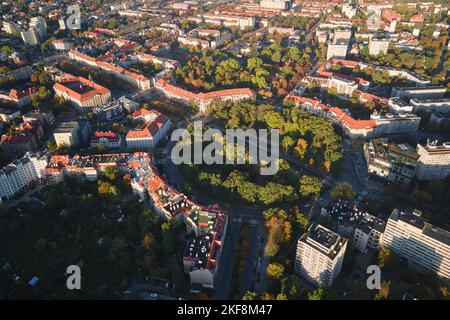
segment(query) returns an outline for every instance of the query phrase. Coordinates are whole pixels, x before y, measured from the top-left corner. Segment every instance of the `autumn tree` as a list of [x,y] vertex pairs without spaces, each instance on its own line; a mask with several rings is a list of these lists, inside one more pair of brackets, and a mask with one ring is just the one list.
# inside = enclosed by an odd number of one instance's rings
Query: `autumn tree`
[[268,277],[273,279],[278,280],[282,277],[284,270],[284,266],[278,263],[270,263],[267,268],[267,275]]

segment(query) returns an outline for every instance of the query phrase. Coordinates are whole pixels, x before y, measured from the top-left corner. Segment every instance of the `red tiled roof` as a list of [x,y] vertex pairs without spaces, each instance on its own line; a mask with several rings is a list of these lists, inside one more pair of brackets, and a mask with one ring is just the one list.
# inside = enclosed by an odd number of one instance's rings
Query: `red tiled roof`
[[[80,101],[84,101],[89,99],[93,96],[97,94],[107,94],[111,92],[106,88],[90,80],[86,79],[82,77],[76,77],[59,82],[54,85],[54,89],[64,92],[68,92],[69,96]],[[84,93],[79,93],[68,87],[68,83],[74,83],[78,82],[87,86],[92,89]]]
[[163,79],[156,80],[156,85],[158,85],[167,91],[179,97],[190,100],[198,99],[204,102],[218,98],[236,95],[244,95],[253,96],[254,94],[252,90],[248,88],[244,88],[230,89],[221,90],[205,93],[200,93],[196,94],[184,89],[170,85],[167,81]]

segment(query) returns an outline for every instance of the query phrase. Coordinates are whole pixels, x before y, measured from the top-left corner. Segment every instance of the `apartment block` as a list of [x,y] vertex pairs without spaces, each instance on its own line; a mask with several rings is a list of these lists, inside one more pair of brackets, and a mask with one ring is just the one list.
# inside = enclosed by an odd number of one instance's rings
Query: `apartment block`
[[417,153],[419,154],[419,158],[416,171],[416,175],[417,179],[422,180],[433,180],[444,179],[450,175],[450,142],[445,142],[441,145],[439,145],[434,141],[428,141],[426,145],[418,144],[417,147]]
[[403,185],[409,185],[414,177],[419,156],[413,147],[407,144],[403,144],[389,143],[387,138],[372,140],[365,143],[363,148],[369,174],[370,173],[391,182]]
[[307,232],[301,236],[297,243],[297,247],[295,265],[295,272],[310,282],[318,286],[322,285],[331,286],[334,280],[339,274],[341,270],[347,244],[348,240],[342,237],[330,230],[314,222],[309,228]]
[[47,163],[47,156],[43,153],[27,153],[25,156],[11,163],[0,170],[0,199],[6,199],[10,198],[25,188],[30,182],[35,181],[43,177],[43,173]]
[[333,221],[333,229],[342,237],[354,240],[355,245],[360,252],[367,252],[368,249],[378,250],[380,247],[380,242],[385,226],[386,222],[374,216],[369,213],[358,208],[357,204],[346,200],[338,199],[337,200],[331,201],[321,209],[321,216],[331,217]]
[[390,41],[389,39],[372,37],[369,41],[369,53],[370,55],[387,54],[388,48],[389,50]]
[[71,122],[66,122],[61,124],[57,127],[53,133],[53,136],[57,147],[66,146],[77,146],[79,141],[79,126],[78,122],[73,121]]
[[384,234],[382,238],[382,245],[390,249],[413,264],[418,265],[429,271],[434,273],[443,278],[450,279],[450,233],[447,231],[431,224],[421,217],[421,212],[417,210],[405,212],[398,209],[394,209],[389,217]]

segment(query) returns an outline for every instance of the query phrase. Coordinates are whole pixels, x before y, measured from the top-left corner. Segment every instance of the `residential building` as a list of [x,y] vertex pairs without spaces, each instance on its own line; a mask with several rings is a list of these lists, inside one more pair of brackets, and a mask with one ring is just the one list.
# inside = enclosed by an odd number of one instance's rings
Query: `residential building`
[[297,243],[297,247],[294,271],[313,284],[320,286],[320,285],[331,286],[334,280],[339,274],[341,270],[347,244],[347,239],[341,237],[337,234],[326,228],[314,222],[309,228],[307,232],[301,236]]
[[241,29],[255,29],[255,17],[249,17],[236,15],[222,14],[211,14],[203,14],[196,17],[191,17],[187,19],[199,22],[205,21],[204,22],[213,24],[221,26],[228,26],[226,27],[233,26],[238,27]]
[[260,7],[270,9],[274,9],[287,10],[290,8],[291,2],[290,0],[261,0],[260,3]]
[[328,89],[335,89],[338,94],[347,97],[351,97],[353,93],[358,87],[358,83],[352,80],[347,79],[339,76],[340,75],[333,75],[329,78],[328,83]]
[[340,42],[336,43],[332,43],[328,45],[327,52],[327,60],[331,59],[332,58],[345,59],[347,55],[348,47],[348,43],[343,42]]
[[418,144],[417,147],[417,152],[419,155],[419,160],[417,165],[416,174],[417,179],[422,180],[433,180],[444,179],[450,175],[450,142],[445,142],[441,145],[438,145],[436,141],[428,141],[426,145]]
[[9,199],[24,189],[29,183],[37,180],[43,178],[43,171],[47,164],[47,155],[40,153],[27,153],[25,156],[11,163],[0,170],[0,200]]
[[370,55],[387,54],[387,52],[389,48],[390,43],[390,39],[386,38],[378,37],[372,37],[369,41],[369,53]]
[[396,86],[392,88],[391,97],[397,97],[403,99],[410,99],[414,98],[419,99],[441,99],[445,97],[446,91],[446,87],[437,85],[431,85],[433,86],[417,87],[402,87]]
[[21,108],[26,105],[30,104],[31,102],[32,97],[36,95],[39,89],[38,88],[33,86],[34,87],[29,87],[21,89],[17,89],[15,88],[10,90],[9,92],[7,91],[0,92],[0,99],[2,99],[11,103],[15,106]]
[[0,107],[0,120],[6,123],[8,123],[15,119],[15,118],[20,117],[20,113],[21,114],[19,110],[17,110],[5,108]]
[[450,98],[434,99],[421,99],[414,98],[410,99],[410,104],[413,108],[413,112],[416,113],[420,111],[424,111],[439,112],[445,113],[450,112]]
[[57,147],[66,146],[77,146],[79,142],[79,124],[75,120],[71,122],[66,122],[59,125],[53,133],[53,136]]
[[90,80],[80,77],[76,77],[56,83],[53,87],[57,95],[72,103],[80,112],[90,112],[93,108],[101,106],[107,103],[111,98],[111,94],[110,90]]
[[214,289],[217,271],[220,261],[222,247],[225,237],[228,215],[217,205],[206,207],[200,205],[189,199],[183,194],[172,188],[159,174],[147,153],[135,153],[128,160],[128,168],[131,172],[132,179],[131,184],[133,192],[139,195],[141,199],[148,200],[158,215],[167,220],[174,220],[185,223],[188,232],[194,236],[187,243],[183,257],[184,271],[189,274],[191,284]]
[[184,252],[183,261],[184,271],[189,274],[191,286],[197,284],[207,288],[214,288],[214,285],[221,254],[222,244],[225,238],[228,217],[226,213],[218,207],[203,208],[203,207],[196,205],[185,215],[185,223],[190,231],[196,237],[188,241]]
[[201,112],[205,112],[208,105],[215,101],[232,101],[251,100],[255,98],[255,94],[250,88],[241,88],[221,90],[205,93],[199,93],[197,94],[181,88],[172,85],[163,79],[160,79],[155,82],[155,89],[162,94],[185,105],[193,104],[197,104]]
[[385,228],[386,222],[382,220],[371,215],[367,215],[356,225],[353,238],[356,248],[361,252],[366,253],[369,249],[378,250],[380,249],[381,241]]
[[401,114],[397,115],[387,114],[382,115],[374,111],[369,120],[357,120],[353,118],[341,109],[336,107],[333,107],[322,104],[316,99],[307,98],[294,95],[289,95],[284,99],[292,99],[297,106],[300,106],[310,113],[320,116],[340,126],[343,130],[344,134],[351,138],[361,139],[362,138],[375,138],[388,135],[409,134],[416,132],[421,118],[411,114]]
[[136,121],[143,122],[145,128],[138,130],[129,130],[126,136],[127,149],[134,150],[147,151],[155,148],[161,139],[165,138],[171,128],[172,124],[170,118],[163,114],[155,110],[140,109],[132,114],[132,118]]
[[347,5],[347,3],[342,5],[342,12],[346,17],[350,19],[354,17],[356,15],[357,9],[355,6],[349,3]]
[[38,45],[40,42],[39,34],[37,30],[35,29],[31,29],[29,30],[25,30],[20,32],[20,34],[24,43],[28,45],[33,46]]
[[38,143],[42,138],[44,134],[42,126],[39,122],[26,122],[19,124],[15,129],[14,133],[10,134],[6,134],[2,136],[1,141],[1,146],[4,151],[11,154],[18,154],[16,155],[24,154],[29,151],[34,151]]
[[8,21],[3,21],[3,30],[8,34],[19,34],[20,30],[20,28],[16,23]]
[[[140,90],[146,90],[151,88],[151,79],[147,77],[140,73],[133,72],[107,61],[93,57],[78,51],[74,49],[69,51],[69,57],[75,60],[92,66],[100,68],[105,71],[116,76],[121,79],[131,84],[136,87]],[[122,52],[128,48],[133,48],[136,44],[132,42],[121,47]]]
[[55,50],[63,51],[67,51],[73,48],[73,43],[67,40],[60,39],[62,40],[55,40],[51,42],[52,45]]
[[381,139],[371,140],[365,143],[363,148],[367,166],[368,172],[391,182],[403,185],[409,185],[414,177],[419,156],[413,147],[407,144],[388,143],[388,139],[384,138]]
[[446,279],[450,279],[450,233],[447,231],[431,224],[421,217],[421,212],[418,210],[404,212],[398,209],[394,209],[389,218],[382,239],[382,245],[390,249],[400,256],[406,259],[412,264],[417,265]]
[[54,125],[55,121],[55,119],[51,110],[47,111],[36,110],[32,110],[22,116],[23,121],[26,122],[30,122],[37,121],[41,123],[41,124],[44,128],[48,128]]
[[104,147],[102,148],[111,149],[115,149],[120,147],[121,145],[121,136],[117,133],[109,131],[107,132],[101,132],[95,131],[91,136],[90,144],[91,148]]
[[367,252],[368,249],[378,250],[380,247],[380,242],[386,222],[372,215],[365,211],[359,209],[356,204],[342,199],[338,199],[329,202],[328,204],[321,209],[321,216],[331,217],[333,222],[333,229],[341,236],[349,239],[353,239],[357,249],[362,252]]
[[114,154],[89,155],[87,156],[76,155],[72,156],[66,155],[54,155],[50,157],[44,171],[46,180],[49,183],[56,183],[63,180],[67,177],[79,180],[86,180],[93,181],[97,180],[99,175],[108,167],[116,167],[120,170],[124,171],[128,169],[127,165],[128,165],[127,161],[130,159],[131,155],[127,153],[118,153]]

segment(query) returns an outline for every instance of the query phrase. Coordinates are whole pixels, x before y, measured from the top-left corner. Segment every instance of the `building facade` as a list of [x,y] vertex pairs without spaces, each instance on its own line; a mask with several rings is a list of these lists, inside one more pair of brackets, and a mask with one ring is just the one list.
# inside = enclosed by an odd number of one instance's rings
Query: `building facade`
[[341,237],[337,234],[316,223],[309,227],[308,231],[298,239],[295,264],[295,272],[313,284],[320,286],[320,285],[331,286],[334,280],[339,274],[341,270],[347,244],[347,239]]
[[450,279],[450,232],[430,224],[426,220],[421,217],[421,212],[417,210],[410,212],[403,212],[395,208],[389,217],[384,234],[382,238],[382,245],[390,249],[413,264],[418,265],[446,279]]
[[413,147],[407,144],[402,144],[388,143],[388,139],[376,139],[365,143],[363,148],[367,166],[368,172],[391,182],[404,185],[409,185],[414,177],[419,156]]
[[419,158],[416,171],[416,175],[417,179],[422,180],[433,180],[444,179],[450,175],[450,142],[446,142],[439,146],[436,142],[429,142],[425,145],[419,144],[417,146],[417,153],[419,154]]

